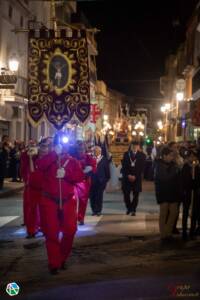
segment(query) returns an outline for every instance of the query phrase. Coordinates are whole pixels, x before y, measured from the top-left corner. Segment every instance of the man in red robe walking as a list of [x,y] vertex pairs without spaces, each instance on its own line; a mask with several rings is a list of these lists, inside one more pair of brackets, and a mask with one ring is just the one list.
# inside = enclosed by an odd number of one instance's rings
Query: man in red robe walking
[[36,147],[36,143],[30,140],[29,144],[28,149],[22,153],[21,157],[20,166],[20,170],[21,176],[24,182],[23,202],[23,206],[24,224],[26,226],[27,232],[27,237],[25,238],[34,238],[39,229],[39,215],[38,202],[40,195],[38,189],[33,188],[30,184],[30,177],[31,171],[30,160],[32,160],[32,164],[35,165],[35,162],[38,156],[37,148]]
[[78,200],[78,219],[79,225],[84,225],[84,220],[86,212],[89,196],[91,184],[91,175],[96,172],[96,160],[90,155],[86,153],[85,145],[83,141],[77,141],[77,146],[76,157],[81,164],[84,175],[85,174],[84,178],[82,182],[76,184],[76,193]]
[[[44,157],[37,161],[37,168],[42,174],[43,181],[42,182],[42,198],[40,202],[40,209],[42,226],[46,240],[46,246],[48,257],[49,269],[51,274],[57,274],[59,269],[65,269],[65,262],[69,256],[72,248],[73,239],[77,229],[77,203],[74,192],[75,185],[83,180],[84,174],[78,161],[68,155],[67,148],[57,142],[62,139],[62,136],[58,136],[60,137],[55,139],[55,146],[54,150]],[[60,232],[62,232],[62,237],[60,237]]]

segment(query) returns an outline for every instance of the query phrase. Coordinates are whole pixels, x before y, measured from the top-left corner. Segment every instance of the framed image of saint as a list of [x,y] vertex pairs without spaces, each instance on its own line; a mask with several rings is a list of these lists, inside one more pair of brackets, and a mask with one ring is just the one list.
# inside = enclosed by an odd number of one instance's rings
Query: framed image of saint
[[49,81],[50,81],[52,86],[56,89],[61,89],[65,88],[68,83],[69,79],[69,65],[67,59],[65,59],[65,57],[61,55],[57,55],[53,56],[49,64]]

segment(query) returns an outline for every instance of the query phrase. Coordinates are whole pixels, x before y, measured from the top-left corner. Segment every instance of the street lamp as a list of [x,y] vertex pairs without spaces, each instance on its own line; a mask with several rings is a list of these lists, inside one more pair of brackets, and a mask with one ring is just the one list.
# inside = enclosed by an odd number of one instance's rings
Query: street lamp
[[106,115],[103,115],[103,117],[104,121],[108,121],[108,117],[109,119],[108,115],[104,114]]
[[165,104],[165,105],[161,107],[161,112],[165,113],[170,110],[171,105],[169,104],[171,103],[169,103]]
[[168,121],[168,113],[171,109],[171,107],[170,103],[169,103],[165,104],[165,105],[161,107],[161,110],[164,114],[165,112],[165,141],[167,141],[167,135]]
[[19,67],[19,62],[16,56],[17,55],[12,55],[9,60],[8,62],[9,68],[10,71],[13,72],[17,72]]
[[158,129],[161,130],[163,129],[163,123],[160,119],[157,123]]
[[184,92],[180,91],[182,92],[178,92],[176,93],[176,97],[177,101],[183,101],[184,99]]
[[137,135],[137,132],[136,131],[132,131],[132,135],[135,136]]

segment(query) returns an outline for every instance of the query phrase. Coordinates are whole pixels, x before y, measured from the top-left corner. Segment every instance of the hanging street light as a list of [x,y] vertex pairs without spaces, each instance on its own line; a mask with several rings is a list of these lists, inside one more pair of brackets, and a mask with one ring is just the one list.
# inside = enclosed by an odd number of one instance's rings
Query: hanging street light
[[12,55],[9,60],[8,62],[9,68],[10,71],[13,72],[17,72],[19,67],[19,62],[16,55]]
[[184,92],[180,91],[182,92],[178,92],[176,93],[176,97],[177,101],[183,101],[184,99]]

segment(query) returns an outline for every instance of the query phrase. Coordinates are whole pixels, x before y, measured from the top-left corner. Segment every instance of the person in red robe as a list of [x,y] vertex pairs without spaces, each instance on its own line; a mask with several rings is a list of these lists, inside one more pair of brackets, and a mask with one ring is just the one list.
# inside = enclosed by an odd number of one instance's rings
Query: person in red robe
[[31,186],[30,183],[30,176],[31,172],[30,165],[30,157],[32,157],[32,162],[34,166],[35,162],[35,161],[38,156],[37,148],[36,147],[36,143],[32,141],[30,141],[27,149],[22,153],[20,163],[20,173],[22,178],[24,182],[23,203],[23,208],[24,224],[26,227],[27,233],[27,237],[25,238],[34,238],[39,229],[39,220],[38,199],[38,191]]
[[78,201],[78,219],[79,225],[84,225],[84,220],[86,212],[89,196],[91,185],[91,177],[96,171],[96,160],[90,155],[86,153],[86,149],[85,145],[83,141],[77,141],[77,144],[76,157],[81,164],[84,175],[85,174],[84,178],[82,182],[76,184],[76,193]]
[[30,142],[27,150],[22,153],[21,160],[21,175],[25,184],[23,197],[24,223],[27,229],[27,238],[34,238],[37,232],[41,229],[39,207],[39,203],[41,198],[42,188],[41,181],[42,183],[41,173],[38,172],[36,168],[36,160],[42,157],[47,154],[51,146],[51,139],[47,138],[40,141],[37,147],[35,142],[31,141]]
[[42,197],[40,202],[41,222],[46,241],[46,246],[48,258],[49,269],[51,274],[57,274],[59,269],[65,269],[65,263],[70,254],[74,237],[77,229],[77,203],[74,191],[75,185],[83,180],[84,174],[79,162],[67,154],[67,148],[58,143],[58,139],[55,139],[55,149],[40,159],[37,160],[36,164],[38,169],[42,174]]
[[52,149],[52,139],[53,138],[49,137],[48,138],[44,138],[39,142],[38,147],[38,153],[36,157],[35,158],[35,154],[30,152],[29,155],[30,172],[29,181],[29,185],[31,190],[33,194],[33,202],[34,204],[36,200],[37,208],[37,213],[39,208],[39,226],[38,230],[39,230],[43,232],[43,228],[40,215],[40,203],[42,196],[42,187],[43,175],[42,173],[37,167],[36,161],[49,153]]

